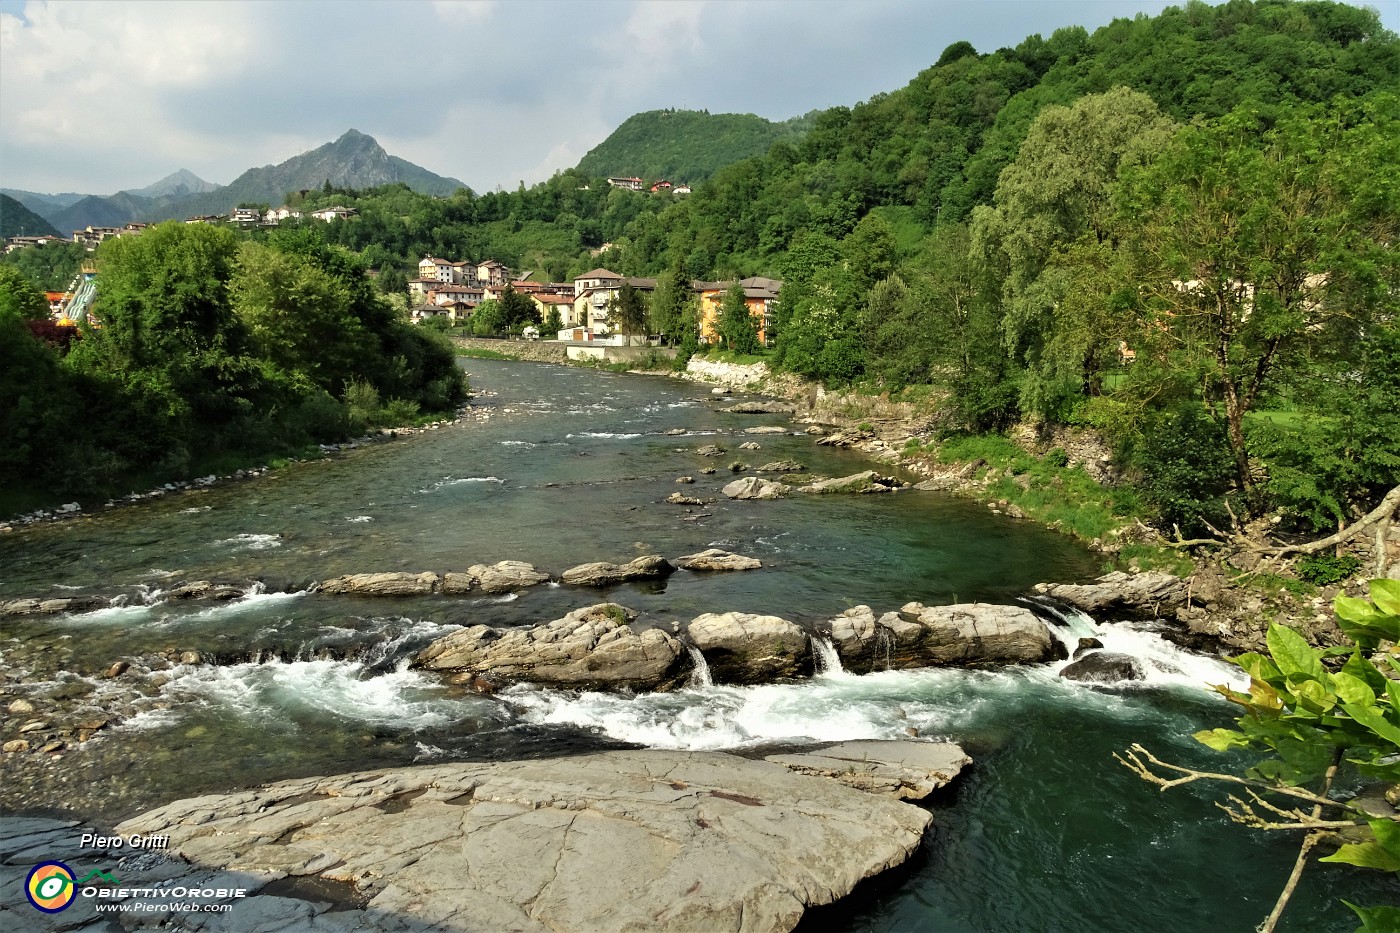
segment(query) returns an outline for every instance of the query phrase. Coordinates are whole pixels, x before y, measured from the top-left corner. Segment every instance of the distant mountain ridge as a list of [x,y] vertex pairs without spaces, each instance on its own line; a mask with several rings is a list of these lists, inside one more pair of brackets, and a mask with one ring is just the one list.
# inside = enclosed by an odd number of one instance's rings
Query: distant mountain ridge
[[655,110],[636,114],[626,120],[603,141],[580,160],[577,170],[589,176],[639,176],[649,180],[665,179],[691,183],[707,179],[721,168],[744,159],[764,154],[780,139],[796,140],[806,133],[817,112],[778,123],[752,114],[711,114],[707,111],[673,110]]
[[400,182],[419,192],[432,195],[448,195],[465,186],[461,181],[437,174],[386,152],[373,138],[352,128],[334,141],[275,165],[249,169],[225,186],[214,185],[183,169],[146,187],[121,191],[111,195],[46,195],[9,189],[3,191],[65,234],[90,226],[118,226],[135,221],[155,221],[201,215],[224,214],[241,203],[281,204],[289,192],[321,187],[328,181],[336,187],[365,188]]

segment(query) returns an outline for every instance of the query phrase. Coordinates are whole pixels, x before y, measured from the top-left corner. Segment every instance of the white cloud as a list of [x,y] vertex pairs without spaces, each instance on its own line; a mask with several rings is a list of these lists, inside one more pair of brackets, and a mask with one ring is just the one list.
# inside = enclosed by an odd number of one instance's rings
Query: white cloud
[[[351,126],[376,137],[391,152],[482,190],[540,180],[572,164],[632,113],[671,106],[745,112],[781,119],[901,87],[959,38],[987,52],[1072,22],[1094,27],[1114,17],[1161,10],[1168,0],[871,0],[861,4],[831,0],[511,0],[357,0],[353,3],[111,0],[28,0],[17,17],[18,0],[0,0],[0,185],[36,190],[110,191],[143,186],[182,166],[212,181],[226,182],[248,167],[278,162],[335,138]],[[1400,27],[1400,3],[1381,11],[1389,28]]]

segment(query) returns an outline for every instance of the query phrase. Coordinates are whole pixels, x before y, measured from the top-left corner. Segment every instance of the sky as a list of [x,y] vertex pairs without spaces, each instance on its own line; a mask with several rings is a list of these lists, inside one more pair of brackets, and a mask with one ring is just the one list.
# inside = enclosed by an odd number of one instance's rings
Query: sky
[[[1157,13],[1170,4],[1160,0],[499,0],[0,0],[0,186],[38,192],[109,193],[146,186],[183,167],[208,181],[225,185],[247,168],[280,162],[333,140],[351,127],[374,137],[391,153],[482,191],[532,184],[573,165],[633,113],[669,107],[752,113],[779,120],[901,88],[954,41],[967,40],[984,53],[1069,24],[1094,29],[1117,17]],[[1400,0],[1368,0],[1389,30],[1400,31]]]

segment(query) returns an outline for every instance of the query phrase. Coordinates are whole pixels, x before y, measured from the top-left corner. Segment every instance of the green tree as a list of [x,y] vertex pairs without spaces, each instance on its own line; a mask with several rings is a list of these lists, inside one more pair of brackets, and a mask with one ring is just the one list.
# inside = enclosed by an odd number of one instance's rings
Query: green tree
[[301,374],[320,387],[340,396],[347,380],[368,370],[373,349],[364,326],[352,313],[350,295],[344,284],[304,256],[248,241],[239,247],[235,269],[228,286],[238,316],[250,335],[255,353],[286,371]]
[[680,263],[675,263],[660,275],[650,303],[650,314],[653,327],[673,345],[679,340],[688,305],[694,301],[694,293]]
[[0,318],[18,320],[42,319],[48,317],[49,312],[48,305],[44,295],[24,273],[14,266],[0,265]]
[[1393,245],[1400,230],[1400,192],[1386,181],[1400,172],[1400,98],[1389,94],[1290,114],[1274,122],[1254,109],[1242,109],[1216,121],[1183,130],[1157,163],[1140,174],[1124,199],[1123,210],[1133,221],[1130,244],[1141,301],[1139,341],[1159,365],[1191,376],[1209,410],[1224,426],[1235,464],[1236,481],[1253,509],[1262,506],[1250,457],[1246,418],[1292,375],[1314,367],[1329,351],[1337,356],[1333,383],[1344,385],[1374,327],[1393,315],[1397,277]]
[[607,312],[609,326],[615,333],[631,335],[647,334],[647,307],[641,293],[626,281],[609,300]]
[[1169,141],[1176,127],[1145,94],[1119,87],[1102,94],[1084,96],[1071,107],[1047,106],[1032,124],[1013,162],[1003,170],[997,183],[993,207],[978,207],[973,214],[972,237],[985,265],[1002,273],[1003,336],[1008,350],[1023,367],[1020,407],[1050,419],[1066,420],[1075,401],[1094,390],[1111,329],[1107,326],[1113,250],[1117,236],[1117,218],[1113,196],[1121,174],[1147,161]]
[[758,325],[745,300],[744,289],[741,283],[736,281],[727,290],[720,306],[717,324],[717,332],[728,349],[741,354],[753,354],[759,349]]

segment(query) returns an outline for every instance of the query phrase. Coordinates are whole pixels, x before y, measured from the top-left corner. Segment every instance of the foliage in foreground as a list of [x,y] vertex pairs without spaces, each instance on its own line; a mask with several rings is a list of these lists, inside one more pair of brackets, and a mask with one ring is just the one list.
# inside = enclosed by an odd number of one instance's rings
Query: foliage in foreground
[[[1166,789],[1202,779],[1241,785],[1248,800],[1232,794],[1222,808],[1234,821],[1263,830],[1299,831],[1304,834],[1298,860],[1275,908],[1260,930],[1272,930],[1292,893],[1311,849],[1325,839],[1344,840],[1334,853],[1319,860],[1400,874],[1400,824],[1392,812],[1381,816],[1375,801],[1366,806],[1356,797],[1335,793],[1338,786],[1353,786],[1358,777],[1388,783],[1387,800],[1400,785],[1400,659],[1400,580],[1371,580],[1369,600],[1338,595],[1333,606],[1347,643],[1327,649],[1313,648],[1299,633],[1275,623],[1268,628],[1267,653],[1245,653],[1234,660],[1251,678],[1247,693],[1222,685],[1214,689],[1244,710],[1235,729],[1219,728],[1198,732],[1194,738],[1217,751],[1244,750],[1261,756],[1240,775],[1205,772],[1161,762],[1139,745],[1118,759],[1145,779]],[[1363,920],[1362,930],[1400,930],[1400,907],[1364,908],[1349,904]]]

